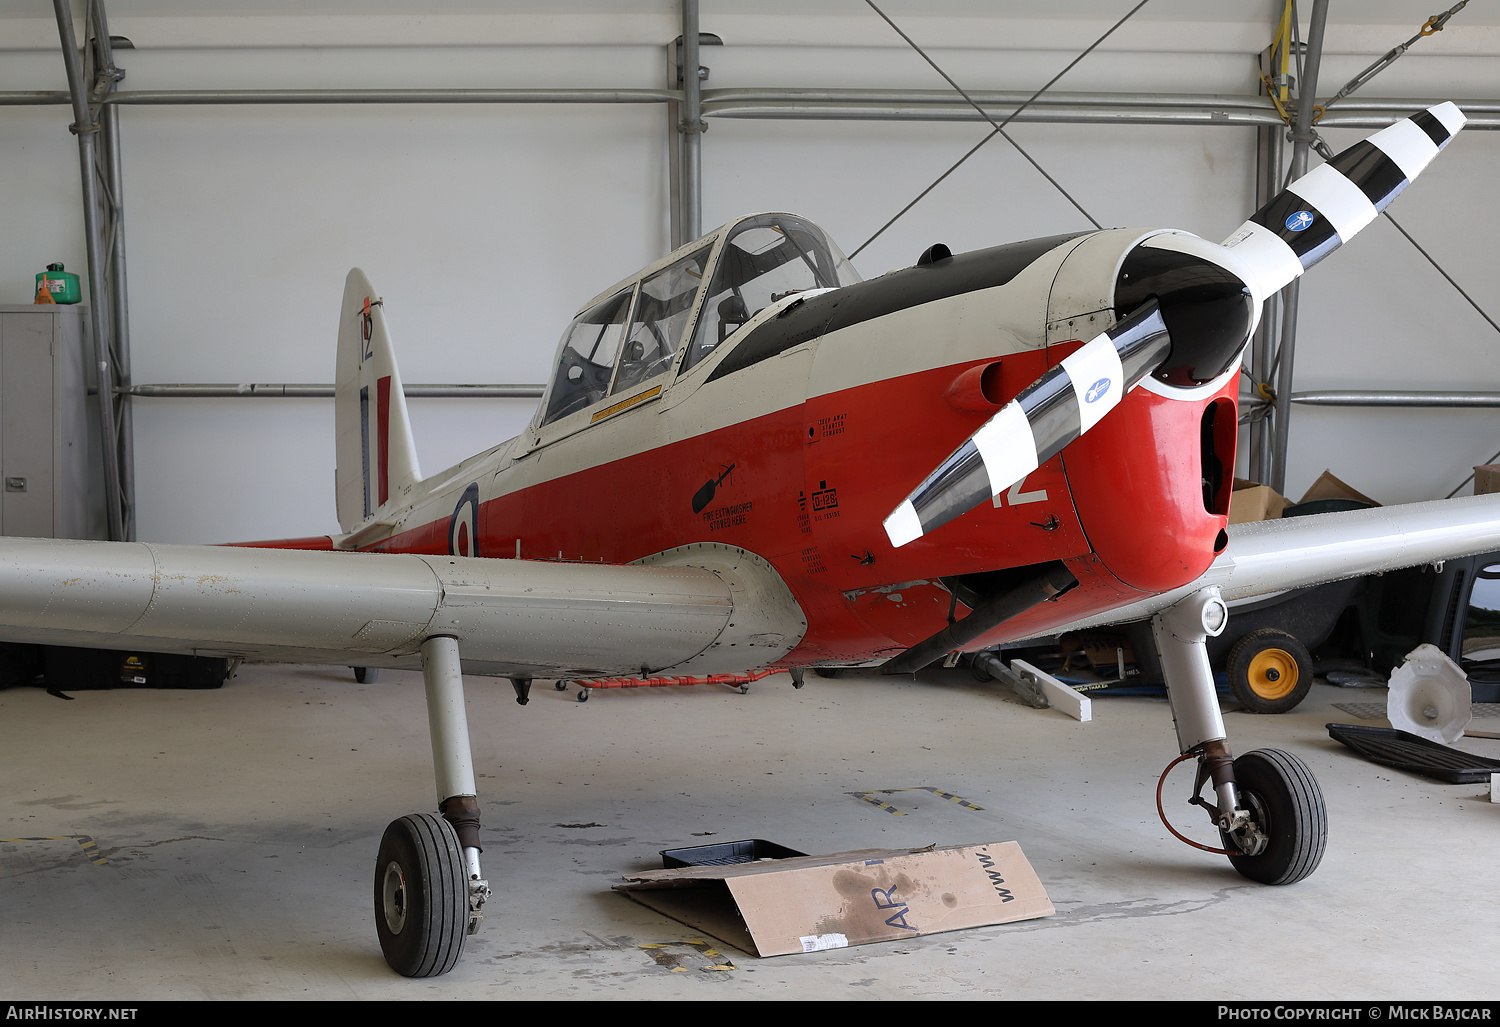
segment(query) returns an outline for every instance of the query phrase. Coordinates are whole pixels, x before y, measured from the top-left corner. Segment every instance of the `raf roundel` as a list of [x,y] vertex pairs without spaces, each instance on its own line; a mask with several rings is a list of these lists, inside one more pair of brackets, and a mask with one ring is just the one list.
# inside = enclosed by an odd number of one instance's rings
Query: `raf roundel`
[[1313,214],[1306,210],[1300,210],[1289,215],[1285,222],[1286,228],[1294,232],[1301,232],[1310,226],[1315,219]]
[[1098,380],[1089,387],[1085,395],[1086,402],[1093,403],[1097,401],[1107,394],[1110,388],[1111,380],[1107,377]]
[[479,491],[477,482],[472,482],[464,491],[450,518],[449,533],[449,555],[471,557],[479,555],[477,526],[478,528]]

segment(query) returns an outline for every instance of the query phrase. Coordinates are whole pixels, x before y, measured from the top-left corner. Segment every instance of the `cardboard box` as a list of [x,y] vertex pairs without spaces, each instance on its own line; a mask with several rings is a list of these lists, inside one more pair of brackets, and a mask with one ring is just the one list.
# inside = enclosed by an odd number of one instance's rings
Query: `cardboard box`
[[761,956],[816,951],[1048,916],[1055,909],[1016,841],[975,845],[920,849],[868,850],[722,866],[698,866],[625,875],[626,883],[614,887],[637,901],[742,950]]
[[1233,486],[1228,523],[1234,524],[1280,518],[1283,510],[1291,503],[1268,486],[1244,479],[1235,478]]
[[1480,495],[1500,493],[1500,465],[1476,465],[1474,469],[1474,495]]
[[1353,500],[1377,507],[1382,504],[1357,491],[1325,469],[1324,471],[1297,503],[1298,505],[1318,500],[1335,499],[1344,499]]

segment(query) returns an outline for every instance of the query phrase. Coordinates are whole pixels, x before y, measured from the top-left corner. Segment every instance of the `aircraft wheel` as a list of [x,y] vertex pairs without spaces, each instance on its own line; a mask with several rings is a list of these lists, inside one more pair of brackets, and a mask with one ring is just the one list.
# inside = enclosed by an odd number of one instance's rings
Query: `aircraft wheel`
[[378,668],[359,667],[357,666],[352,668],[356,682],[363,684],[368,683],[372,683],[378,680]]
[[1312,660],[1307,648],[1295,637],[1275,629],[1262,629],[1246,635],[1235,644],[1229,655],[1227,673],[1232,693],[1248,709],[1255,713],[1276,714],[1288,712],[1299,704],[1309,691],[1313,680]]
[[[972,677],[978,682],[986,683],[994,680],[993,675],[981,664],[980,657],[985,653],[974,653],[969,655],[965,661]],[[994,655],[998,655],[998,651]]]
[[[1297,757],[1283,750],[1263,749],[1244,754],[1233,762],[1238,791],[1267,840],[1263,850],[1253,854],[1239,854],[1228,857],[1237,871],[1251,880],[1270,885],[1292,884],[1307,877],[1317,868],[1325,852],[1327,837],[1327,814],[1321,791],[1309,767]],[[1230,836],[1220,832],[1226,850],[1239,848]]]
[[385,959],[394,971],[408,977],[433,977],[450,971],[462,953],[468,923],[468,892],[464,858],[454,828],[439,815],[423,813],[403,817],[389,824],[380,843],[374,880],[374,911],[378,937]]
[[577,694],[577,701],[581,703],[587,701],[591,693],[591,689],[581,686]]
[[830,679],[836,679],[843,676],[847,668],[835,667],[814,667],[813,669],[815,674],[820,677]]
[[568,684],[567,680],[559,680],[555,682],[555,690],[562,692],[567,690]]

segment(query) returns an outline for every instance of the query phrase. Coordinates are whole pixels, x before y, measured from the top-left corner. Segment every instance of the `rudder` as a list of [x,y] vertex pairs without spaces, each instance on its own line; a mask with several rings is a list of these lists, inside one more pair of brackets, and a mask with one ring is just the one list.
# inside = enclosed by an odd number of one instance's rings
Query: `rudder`
[[336,469],[337,514],[341,530],[347,533],[376,516],[392,499],[398,499],[403,490],[421,479],[401,381],[384,317],[382,303],[363,271],[356,267],[348,273],[341,307],[335,385]]

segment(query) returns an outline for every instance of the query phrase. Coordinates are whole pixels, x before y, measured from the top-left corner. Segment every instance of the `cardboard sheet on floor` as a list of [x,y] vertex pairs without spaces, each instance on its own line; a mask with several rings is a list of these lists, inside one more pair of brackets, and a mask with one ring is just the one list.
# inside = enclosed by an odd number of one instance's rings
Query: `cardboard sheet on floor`
[[816,951],[1048,916],[1055,910],[1041,883],[1016,841],[926,849],[868,850],[722,866],[690,867],[630,874],[615,888],[645,905],[752,954],[763,956]]

